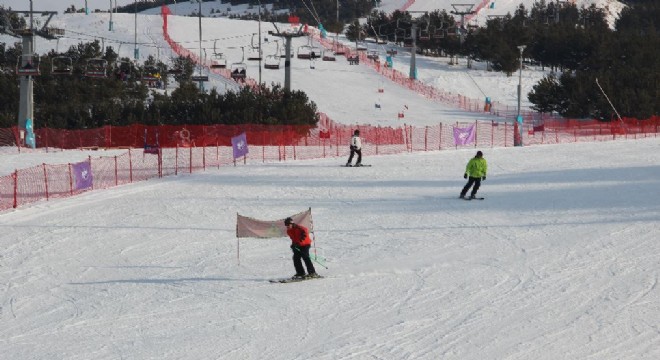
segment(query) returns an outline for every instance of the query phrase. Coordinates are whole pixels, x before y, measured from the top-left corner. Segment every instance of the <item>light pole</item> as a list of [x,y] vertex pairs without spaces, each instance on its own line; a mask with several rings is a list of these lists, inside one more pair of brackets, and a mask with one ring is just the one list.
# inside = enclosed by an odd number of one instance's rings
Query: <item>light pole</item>
[[110,16],[109,27],[109,31],[113,31],[113,26],[112,9],[112,0],[109,0],[109,4],[110,6],[109,10]]
[[[199,6],[198,21],[199,19],[199,75],[201,79],[202,73],[202,27],[201,12],[202,0],[198,0]],[[204,86],[203,81],[199,81],[199,85],[200,91],[204,91]]]
[[518,130],[516,132],[517,137],[514,135],[514,146],[523,146],[522,137],[522,131],[523,119],[521,115],[521,106],[522,84],[522,78],[523,56],[523,52],[526,47],[525,45],[521,45],[517,47],[520,52],[519,77],[519,81],[517,91],[518,98],[517,105],[517,114],[514,130]]
[[135,4],[134,9],[135,13],[134,30],[134,58],[135,60],[139,60],[139,49],[137,45],[137,1],[133,4]]
[[259,79],[259,92],[260,92],[262,80],[261,75],[262,77],[262,47],[261,26],[261,9],[262,5],[260,0],[258,0],[259,5],[258,20],[258,31],[259,33],[258,38],[259,46],[258,50],[259,58],[259,73],[258,71]]

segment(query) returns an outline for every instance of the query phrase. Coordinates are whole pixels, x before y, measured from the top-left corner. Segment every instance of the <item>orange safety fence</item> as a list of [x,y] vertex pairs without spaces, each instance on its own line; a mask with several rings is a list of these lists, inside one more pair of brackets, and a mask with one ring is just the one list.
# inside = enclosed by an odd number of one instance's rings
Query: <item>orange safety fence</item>
[[[396,128],[365,125],[353,126],[336,124],[322,114],[318,127],[298,126],[219,125],[211,126],[150,126],[138,125],[80,130],[36,129],[37,145],[41,148],[75,149],[80,148],[126,148],[126,152],[117,156],[89,157],[88,161],[93,181],[90,187],[82,189],[76,187],[73,172],[76,164],[43,165],[17,170],[10,174],[0,174],[0,211],[51,198],[72,196],[91,189],[107,188],[158,177],[188,173],[235,164],[230,139],[245,132],[250,153],[241,161],[263,162],[344,157],[349,153],[348,142],[354,130],[359,128],[365,156],[411,152],[470,148],[509,147],[514,145],[514,128],[513,124],[490,121],[479,121],[420,127],[406,125]],[[523,145],[529,145],[657,137],[660,130],[660,116],[647,120],[626,119],[609,123],[594,121],[562,120],[547,120],[541,125],[523,125]],[[474,129],[474,140],[466,145],[457,145],[455,129]],[[14,133],[12,141],[6,148],[25,149],[14,145],[19,143],[17,129],[0,129],[0,134]]]

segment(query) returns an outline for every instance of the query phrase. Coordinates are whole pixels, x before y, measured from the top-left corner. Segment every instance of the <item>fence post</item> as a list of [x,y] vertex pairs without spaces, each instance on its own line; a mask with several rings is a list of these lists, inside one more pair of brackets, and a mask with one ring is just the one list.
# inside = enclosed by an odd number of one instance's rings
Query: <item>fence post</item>
[[202,152],[203,150],[202,157],[203,166],[203,170],[204,172],[206,168],[205,155],[205,151],[206,147],[205,144],[202,148],[201,146]]
[[178,163],[179,147],[177,142],[175,149],[175,176],[178,175]]
[[93,190],[94,188],[93,177],[92,160],[91,154],[88,158],[89,160],[89,164],[90,172],[91,172],[90,176],[92,176],[91,189]]
[[428,131],[429,127],[427,125],[425,128],[425,145],[424,150],[425,152],[428,151]]
[[189,148],[189,171],[190,175],[192,173],[193,161],[193,150],[192,152],[193,147],[191,145]]
[[73,195],[73,180],[72,171],[72,167],[71,163],[68,163],[69,175],[70,194],[71,195]]
[[491,120],[491,148],[495,147],[494,146],[494,135],[495,129],[494,131],[495,121],[493,120]]
[[381,126],[379,125],[376,129],[376,155],[380,154],[379,153],[380,135]]
[[130,147],[128,152],[129,158],[129,182],[132,183],[133,181],[132,170],[132,157],[131,150]]
[[262,163],[265,163],[265,150],[267,142],[266,139],[266,132],[264,131],[262,131]]
[[475,120],[475,148],[479,147],[478,146],[478,130],[479,130],[478,126],[478,122],[479,121]]
[[16,169],[13,175],[14,185],[13,189],[14,194],[13,203],[13,208],[16,208],[17,206],[17,195],[18,197],[17,186],[18,172]]
[[119,185],[118,184],[118,166],[117,157],[115,154],[114,158],[115,168],[115,186]]
[[340,140],[341,135],[338,131],[338,127],[335,123],[334,130],[336,141],[336,146],[335,144],[336,152],[336,156],[339,157],[339,145],[341,138]]
[[44,179],[46,196],[46,200],[48,201],[49,199],[48,182],[47,174],[46,165],[45,163],[42,163],[44,175]]
[[438,144],[438,150],[441,150],[442,148],[442,123],[439,123],[438,129],[439,129],[438,133],[439,137]]
[[406,124],[403,124],[404,134],[405,143],[406,147],[406,151],[409,151],[409,141],[408,132],[408,128]]

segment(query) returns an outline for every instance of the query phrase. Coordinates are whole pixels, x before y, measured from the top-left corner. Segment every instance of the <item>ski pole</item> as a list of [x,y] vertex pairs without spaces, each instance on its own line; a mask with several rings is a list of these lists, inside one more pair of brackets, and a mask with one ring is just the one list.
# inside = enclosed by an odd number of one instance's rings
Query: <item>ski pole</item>
[[[316,259],[316,255],[313,259],[310,257],[311,260],[315,262],[319,265],[326,269],[328,269],[328,267],[323,264]],[[301,250],[298,247],[294,247],[295,250],[302,254]]]

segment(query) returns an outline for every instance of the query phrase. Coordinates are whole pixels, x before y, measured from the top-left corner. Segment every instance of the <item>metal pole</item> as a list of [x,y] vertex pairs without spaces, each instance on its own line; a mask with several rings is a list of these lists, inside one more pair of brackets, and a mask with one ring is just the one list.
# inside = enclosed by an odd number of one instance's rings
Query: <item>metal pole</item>
[[112,8],[112,0],[109,0],[109,4],[110,6],[109,10],[110,16],[109,27],[109,31],[113,31],[113,25]]
[[[18,114],[18,126],[20,133],[20,137],[21,145],[23,145],[25,140],[27,119],[32,119],[34,128],[34,120],[33,115],[34,103],[33,90],[34,88],[32,76],[20,76],[19,82],[20,84],[19,109]],[[33,1],[30,0],[30,29],[22,34],[22,55],[18,66],[22,67],[26,65],[28,60],[31,60],[34,65],[37,65],[31,57],[34,53],[33,10]]]
[[519,76],[519,81],[517,91],[518,98],[517,105],[517,114],[516,121],[518,129],[518,142],[513,146],[523,146],[522,135],[522,130],[523,120],[521,114],[521,107],[522,85],[522,78],[523,56],[523,52],[526,47],[524,44],[518,47],[520,53]]
[[137,1],[133,4],[135,4],[134,9],[135,13],[134,20],[135,18],[134,25],[134,59],[137,60],[139,59],[139,50],[137,44]]
[[409,73],[409,78],[413,80],[417,79],[416,78],[416,42],[417,22],[413,20],[411,32],[412,40],[412,48],[410,64]]
[[[199,6],[198,20],[199,24],[199,75],[201,78],[202,74],[202,29],[201,14],[201,10],[202,0],[198,0]],[[203,91],[204,89],[203,85],[203,81],[199,80],[199,85],[200,91]]]
[[261,9],[262,5],[260,0],[259,1],[259,6],[258,31],[259,33],[258,38],[259,46],[258,50],[259,60],[259,89],[260,89],[262,81],[262,48],[261,27]]
[[291,52],[291,36],[285,36],[286,41],[285,54],[285,89],[290,90],[291,88],[291,76],[290,72]]

